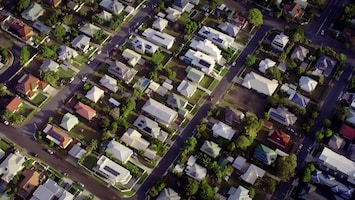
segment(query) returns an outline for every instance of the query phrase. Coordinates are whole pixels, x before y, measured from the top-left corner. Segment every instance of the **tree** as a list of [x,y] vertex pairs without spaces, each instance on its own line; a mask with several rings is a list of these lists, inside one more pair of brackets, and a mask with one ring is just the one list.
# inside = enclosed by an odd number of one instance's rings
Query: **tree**
[[30,52],[27,46],[25,46],[21,49],[20,54],[20,63],[23,65],[29,60],[30,56]]
[[338,55],[339,62],[340,61],[342,63],[346,61],[347,57],[345,54],[341,53]]
[[323,127],[325,128],[329,128],[331,125],[331,121],[328,119],[324,119],[323,122]]
[[2,83],[0,83],[0,97],[6,96],[7,94],[6,86]]
[[143,94],[143,91],[139,89],[135,88],[134,87],[133,94],[133,95],[139,99],[141,99]]
[[268,193],[272,194],[276,189],[277,181],[274,179],[266,175],[262,178],[262,190],[266,191]]
[[41,44],[39,49],[40,53],[40,55],[44,58],[52,58],[52,59],[56,58],[57,55],[55,50],[52,48],[51,48],[44,44]]
[[263,24],[263,16],[260,10],[256,8],[253,8],[251,9],[247,12],[246,17],[249,23],[250,23],[255,26],[259,26],[259,25]]
[[283,181],[287,181],[294,176],[296,167],[297,167],[297,158],[295,154],[290,154],[289,156],[279,157],[277,161],[277,174]]
[[186,189],[185,187],[186,194],[187,196],[191,196],[196,194],[199,188],[199,184],[196,180],[191,178],[187,178]]
[[64,16],[63,19],[63,23],[68,25],[69,24],[72,22],[73,15],[72,14],[68,14]]
[[315,169],[315,168],[314,164],[310,163],[308,163],[304,169],[303,168],[302,174],[300,178],[301,182],[303,182],[307,183],[311,181],[311,175]]
[[249,137],[255,138],[257,134],[261,129],[263,125],[262,122],[259,121],[257,116],[255,115],[251,115],[246,117],[245,117],[242,122],[243,127],[246,135],[251,136]]
[[256,60],[256,56],[252,55],[249,55],[246,59],[246,60],[245,64],[250,67],[251,66],[254,64],[255,64]]
[[120,117],[120,109],[117,107],[113,108],[111,111],[110,109],[110,113],[109,113],[112,118],[116,120]]
[[344,106],[339,105],[334,108],[333,109],[333,115],[338,119],[341,121],[344,121],[347,116],[349,113],[349,108]]
[[150,79],[154,81],[157,81],[158,79],[158,75],[157,71],[153,70],[155,71],[150,72],[149,75]]
[[101,129],[105,130],[110,126],[110,122],[111,123],[109,118],[104,116],[103,116],[99,123]]
[[320,131],[318,131],[315,133],[315,137],[316,141],[321,142],[323,140],[324,136],[324,134]]
[[252,186],[250,189],[249,187],[249,194],[250,198],[252,198],[253,199],[255,195],[255,190]]
[[16,4],[16,11],[21,12],[29,6],[31,2],[30,0],[18,0]]
[[272,74],[273,78],[277,80],[281,85],[282,82],[282,75],[278,67],[276,66],[275,65],[272,69]]
[[216,196],[216,192],[213,187],[206,182],[204,184],[203,182],[200,188],[199,187],[198,195],[200,199],[208,200],[212,200]]
[[354,17],[355,15],[355,4],[351,4],[346,6],[345,5],[344,13],[345,13],[347,18],[350,19]]
[[59,24],[57,24],[54,30],[54,33],[53,34],[55,38],[61,42],[63,42],[64,38],[66,34],[66,31],[63,25]]
[[135,110],[136,106],[136,103],[134,99],[132,98],[127,98],[124,105],[122,107],[122,112],[123,110],[122,117],[126,119],[130,113],[134,110]]
[[229,145],[227,147],[228,151],[230,152],[234,152],[236,150],[236,146],[234,142],[233,142],[229,143]]
[[109,139],[111,135],[111,132],[109,131],[104,131],[102,135],[101,140],[102,141]]
[[[53,71],[47,71],[43,73],[44,75],[43,79],[47,82],[53,84],[54,84],[58,81],[59,77],[57,73]],[[41,72],[43,72],[42,70]]]
[[215,10],[213,9],[218,8],[216,7],[220,5],[225,1],[221,0],[210,0],[210,4],[211,10]]
[[170,68],[165,68],[165,72],[166,72],[169,79],[174,79],[176,76],[176,72],[174,71]]
[[312,0],[312,3],[313,1],[316,5],[320,6],[325,4],[326,2],[326,0]]
[[299,28],[298,27],[292,36],[293,43],[294,42],[302,42],[304,39],[304,33],[303,29]]
[[332,136],[333,135],[333,131],[330,129],[326,129],[324,132],[324,136],[327,137],[327,138]]
[[236,141],[236,147],[240,149],[244,150],[250,146],[250,141],[246,136],[242,135],[238,137]]
[[195,22],[189,19],[185,24],[185,33],[186,35],[190,35],[192,33],[198,28],[198,24]]
[[188,151],[190,152],[194,150],[197,143],[197,141],[195,137],[192,137],[186,140],[184,146],[184,150]]
[[164,59],[164,55],[159,51],[158,51],[152,55],[151,60],[151,61],[154,66],[158,66],[156,65],[161,64]]

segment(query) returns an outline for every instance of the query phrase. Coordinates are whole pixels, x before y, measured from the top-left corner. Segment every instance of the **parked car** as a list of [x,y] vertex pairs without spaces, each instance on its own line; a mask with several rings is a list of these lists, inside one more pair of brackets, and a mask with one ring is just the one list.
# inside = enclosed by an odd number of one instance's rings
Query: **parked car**
[[85,76],[83,77],[82,78],[82,82],[86,83],[84,82],[86,82],[88,78]]
[[30,155],[34,157],[38,157],[38,154],[34,152],[31,152]]
[[48,152],[46,153],[50,153],[48,154],[53,155],[55,153],[50,149],[45,150]]
[[5,119],[3,123],[7,126],[9,125],[9,122],[6,120]]
[[81,187],[84,187],[84,184],[79,181],[75,181],[74,183]]

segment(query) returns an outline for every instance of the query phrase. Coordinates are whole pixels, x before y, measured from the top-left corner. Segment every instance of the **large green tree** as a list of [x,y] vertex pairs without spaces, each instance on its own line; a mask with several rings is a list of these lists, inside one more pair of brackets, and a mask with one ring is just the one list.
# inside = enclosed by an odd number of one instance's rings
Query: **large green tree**
[[7,93],[6,86],[2,83],[0,83],[0,97],[2,97],[6,95],[7,95]]
[[259,25],[263,24],[263,16],[260,10],[256,8],[251,8],[253,9],[250,9],[247,13],[246,17],[249,23],[255,26],[259,26]]
[[245,117],[242,122],[242,123],[244,130],[245,134],[250,137],[255,138],[257,134],[261,129],[263,125],[262,122],[259,121],[257,116],[255,115],[251,115],[246,117]]
[[189,178],[187,180],[185,191],[187,196],[191,196],[196,194],[199,188],[199,184],[195,179]]
[[245,64],[250,67],[251,65],[252,67],[253,63],[254,65],[257,59],[256,60],[256,56],[253,55],[249,55],[246,59],[246,60]]
[[216,194],[216,192],[213,187],[206,182],[202,183],[199,189],[198,193],[199,199],[209,200],[213,200],[215,198]]
[[63,25],[59,24],[57,25],[56,26],[54,30],[54,33],[53,34],[55,38],[61,42],[65,41],[64,40],[65,34],[66,36],[66,31]]
[[277,174],[283,181],[287,181],[292,178],[295,174],[295,170],[297,166],[297,157],[295,154],[291,154],[287,156],[279,157],[277,160]]
[[248,138],[246,136],[242,135],[238,137],[235,143],[236,143],[236,147],[240,149],[244,150],[248,147],[250,146],[250,142]]
[[21,12],[29,6],[31,2],[30,0],[18,0],[15,7],[16,11]]

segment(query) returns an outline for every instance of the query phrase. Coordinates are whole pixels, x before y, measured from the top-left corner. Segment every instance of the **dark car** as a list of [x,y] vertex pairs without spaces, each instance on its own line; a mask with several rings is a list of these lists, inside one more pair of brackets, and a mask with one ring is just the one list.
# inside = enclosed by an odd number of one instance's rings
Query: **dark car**
[[78,181],[75,181],[74,183],[81,187],[84,187],[84,184]]
[[38,154],[33,152],[31,152],[30,155],[34,157],[38,157]]

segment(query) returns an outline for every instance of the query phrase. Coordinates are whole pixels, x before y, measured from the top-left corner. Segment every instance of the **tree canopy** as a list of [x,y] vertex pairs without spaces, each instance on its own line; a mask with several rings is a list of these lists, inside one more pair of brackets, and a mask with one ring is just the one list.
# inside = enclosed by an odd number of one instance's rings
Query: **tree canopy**
[[277,161],[277,174],[283,181],[287,181],[295,175],[295,170],[297,166],[297,157],[295,154],[291,154],[288,156],[279,157]]
[[259,25],[263,24],[263,16],[260,10],[256,8],[251,8],[253,9],[250,9],[247,13],[246,17],[249,23],[255,26],[259,26]]
[[29,60],[30,56],[30,52],[27,46],[25,46],[21,49],[20,54],[20,63],[23,65],[24,64]]
[[18,0],[15,7],[16,11],[21,12],[29,6],[31,2],[30,0]]
[[245,64],[250,67],[251,65],[252,67],[253,63],[254,65],[257,59],[256,60],[256,56],[253,55],[249,55],[246,59],[246,60]]
[[195,179],[189,178],[187,180],[186,187],[185,191],[187,196],[191,196],[196,194],[199,188],[199,184]]
[[248,147],[250,146],[250,142],[248,138],[246,136],[242,135],[237,138],[235,144],[236,142],[236,147],[240,149],[244,150]]
[[55,27],[53,35],[55,36],[55,38],[61,42],[65,41],[64,40],[65,34],[66,36],[66,31],[63,25],[59,24],[57,25],[55,26],[57,27]]
[[257,134],[261,129],[263,125],[262,122],[259,121],[257,116],[255,115],[251,115],[246,117],[245,117],[242,122],[242,124],[244,128],[245,134],[253,138],[255,138]]

